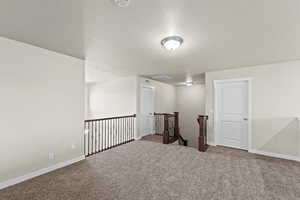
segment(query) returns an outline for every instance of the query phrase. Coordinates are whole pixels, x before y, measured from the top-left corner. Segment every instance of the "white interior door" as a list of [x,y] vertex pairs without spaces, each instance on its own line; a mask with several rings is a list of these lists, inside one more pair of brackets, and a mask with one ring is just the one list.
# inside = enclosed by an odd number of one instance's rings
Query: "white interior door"
[[222,82],[216,84],[217,104],[217,145],[227,146],[230,147],[242,149],[248,149],[248,114],[249,104],[248,99],[249,81],[235,81],[233,82]]
[[150,87],[142,87],[141,98],[141,110],[142,128],[142,136],[144,136],[149,135],[154,133],[154,89]]

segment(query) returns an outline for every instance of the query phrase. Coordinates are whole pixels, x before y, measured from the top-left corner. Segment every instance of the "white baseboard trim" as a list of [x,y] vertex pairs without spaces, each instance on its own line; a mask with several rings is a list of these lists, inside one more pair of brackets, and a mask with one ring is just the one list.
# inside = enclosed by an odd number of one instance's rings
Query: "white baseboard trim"
[[141,135],[140,137],[136,137],[135,140],[141,140],[142,139]]
[[249,150],[248,152],[260,155],[271,157],[283,159],[289,160],[296,161],[300,162],[300,157],[287,155],[275,153],[261,151],[253,149]]
[[40,169],[36,171],[30,173],[16,178],[10,179],[1,183],[0,184],[0,190],[13,185],[20,183],[33,178],[50,172],[67,166],[83,160],[85,159],[85,156],[83,155],[79,157],[74,159],[59,163],[49,167]]
[[217,144],[213,143],[208,142],[207,144],[210,146],[217,146],[215,145]]

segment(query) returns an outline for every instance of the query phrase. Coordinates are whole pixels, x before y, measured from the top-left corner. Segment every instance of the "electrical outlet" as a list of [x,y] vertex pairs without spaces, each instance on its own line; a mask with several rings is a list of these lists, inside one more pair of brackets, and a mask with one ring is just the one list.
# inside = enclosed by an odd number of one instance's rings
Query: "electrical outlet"
[[50,152],[49,155],[49,160],[54,160],[55,155],[53,154],[55,153]]
[[76,145],[74,144],[72,144],[71,148],[74,149],[76,148]]

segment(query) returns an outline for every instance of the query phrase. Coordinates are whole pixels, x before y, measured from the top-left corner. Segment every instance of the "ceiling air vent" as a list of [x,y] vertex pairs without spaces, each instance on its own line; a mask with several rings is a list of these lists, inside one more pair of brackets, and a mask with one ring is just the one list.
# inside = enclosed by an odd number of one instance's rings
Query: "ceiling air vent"
[[155,75],[157,76],[153,76],[152,78],[158,80],[165,81],[170,80],[173,78],[171,76],[165,75]]
[[116,4],[117,5],[120,7],[126,7],[130,4],[130,0],[114,0],[114,1]]

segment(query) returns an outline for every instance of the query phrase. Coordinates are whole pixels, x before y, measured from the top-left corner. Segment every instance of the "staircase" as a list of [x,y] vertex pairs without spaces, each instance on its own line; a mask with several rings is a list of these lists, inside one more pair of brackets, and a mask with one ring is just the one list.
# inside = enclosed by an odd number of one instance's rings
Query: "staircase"
[[187,146],[188,142],[187,140],[183,139],[182,135],[180,134],[179,123],[179,114],[178,112],[174,112],[174,114],[164,113],[156,113],[154,114],[155,118],[155,127],[156,133],[157,135],[161,135],[163,139],[162,140],[163,144],[171,144],[177,141],[179,145]]

